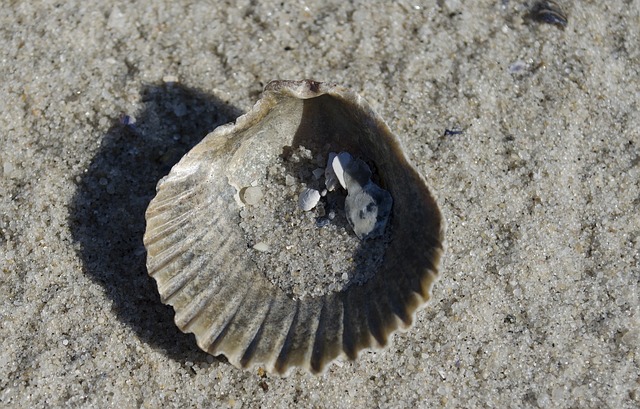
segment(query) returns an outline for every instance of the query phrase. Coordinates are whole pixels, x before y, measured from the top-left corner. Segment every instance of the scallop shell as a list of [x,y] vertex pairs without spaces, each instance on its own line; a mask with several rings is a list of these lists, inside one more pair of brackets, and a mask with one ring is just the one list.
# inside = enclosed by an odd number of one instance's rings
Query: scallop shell
[[[224,354],[234,366],[242,368],[262,367],[271,373],[286,374],[296,366],[320,374],[338,356],[354,360],[363,349],[385,347],[394,330],[410,328],[416,311],[429,300],[431,288],[438,276],[438,263],[443,250],[444,225],[439,209],[423,178],[409,162],[396,137],[360,96],[338,85],[304,80],[300,81],[274,81],[267,85],[261,98],[250,112],[238,118],[235,123],[220,127],[206,137],[186,155],[157,186],[157,194],[146,211],[147,228],[144,236],[148,272],[156,280],[162,302],[175,308],[175,323],[184,333],[194,333],[199,347],[212,355]],[[345,151],[375,164],[381,183],[392,196],[391,239],[380,266],[368,282],[318,297],[294,299],[269,281],[247,254],[248,245],[239,226],[239,213],[243,205],[238,193],[242,188],[262,179],[269,159],[281,153],[283,147],[299,145],[338,152]]]

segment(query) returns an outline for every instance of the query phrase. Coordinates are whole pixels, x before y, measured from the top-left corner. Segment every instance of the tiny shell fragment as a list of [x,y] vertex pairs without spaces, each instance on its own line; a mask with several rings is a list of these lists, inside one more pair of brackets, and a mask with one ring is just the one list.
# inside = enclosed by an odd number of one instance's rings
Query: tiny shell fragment
[[319,191],[315,189],[309,188],[305,188],[299,196],[298,204],[300,209],[304,211],[308,211],[312,209],[316,206],[319,201],[321,196]]

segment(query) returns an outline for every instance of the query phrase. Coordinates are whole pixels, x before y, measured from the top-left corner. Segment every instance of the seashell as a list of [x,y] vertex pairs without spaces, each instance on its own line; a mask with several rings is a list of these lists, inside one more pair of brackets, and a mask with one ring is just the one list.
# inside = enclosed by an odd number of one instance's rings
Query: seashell
[[[305,80],[270,82],[251,111],[208,135],[185,156],[157,186],[157,194],[146,211],[147,228],[144,236],[148,272],[156,281],[163,303],[174,306],[176,325],[185,333],[194,333],[199,347],[213,355],[225,354],[230,363],[240,368],[264,368],[271,373],[286,374],[296,366],[317,374],[325,371],[329,363],[342,356],[354,360],[363,349],[385,347],[394,331],[411,327],[416,312],[430,299],[432,285],[437,280],[439,260],[443,250],[443,221],[438,207],[423,178],[409,162],[398,140],[360,96],[338,85]],[[261,268],[259,257],[278,256],[278,240],[290,240],[275,234],[254,241],[263,251],[254,251],[243,227],[250,219],[244,212],[271,211],[269,195],[292,191],[291,201],[297,206],[294,176],[280,177],[279,170],[285,149],[307,148],[310,152],[306,157],[328,156],[329,152],[347,152],[371,166],[372,179],[394,199],[384,237],[360,242],[349,229],[328,238],[356,244],[356,253],[371,254],[377,263],[360,282],[350,269],[334,271],[335,280],[348,280],[331,286],[319,295],[313,295],[311,286],[301,289],[310,293],[298,296],[270,277],[296,260],[292,259],[269,268]],[[329,197],[341,193],[332,191],[325,199],[331,225],[304,232],[310,238],[342,228]],[[245,206],[239,191],[256,182],[265,194],[258,206]],[[326,260],[316,259],[322,268],[341,267],[327,252]],[[296,215],[315,224],[314,216],[300,211],[284,215],[290,218]],[[272,180],[282,180],[283,191],[268,188]],[[293,250],[306,244],[286,241],[286,248]],[[306,279],[305,271],[291,271],[291,279],[300,276]]]

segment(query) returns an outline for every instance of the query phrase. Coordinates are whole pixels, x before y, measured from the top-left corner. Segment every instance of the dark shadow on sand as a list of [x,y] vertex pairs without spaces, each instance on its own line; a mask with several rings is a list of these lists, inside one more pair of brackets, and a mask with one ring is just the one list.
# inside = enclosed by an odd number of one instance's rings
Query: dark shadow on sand
[[144,107],[142,112],[134,113],[137,119],[132,125],[125,116],[111,127],[101,141],[101,146],[79,184],[71,206],[69,223],[74,239],[79,245],[85,273],[102,285],[113,302],[113,308],[119,319],[132,328],[143,341],[166,352],[169,357],[176,360],[204,360],[205,354],[198,349],[193,336],[181,333],[173,322],[173,309],[161,303],[154,280],[147,275],[146,254],[142,240],[145,228],[145,211],[154,194],[157,182],[168,173],[173,165],[206,135],[218,126],[234,120],[240,115],[239,110],[206,93],[175,84],[147,85],[142,90]]

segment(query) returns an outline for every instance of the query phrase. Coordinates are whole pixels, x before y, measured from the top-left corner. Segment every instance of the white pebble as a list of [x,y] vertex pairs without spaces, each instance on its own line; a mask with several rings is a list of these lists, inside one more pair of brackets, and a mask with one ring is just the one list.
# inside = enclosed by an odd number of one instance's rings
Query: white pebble
[[269,251],[270,248],[268,244],[264,242],[259,242],[254,245],[253,248],[254,249],[261,252],[265,252]]
[[353,160],[352,156],[347,152],[341,152],[334,158],[331,164],[334,172],[338,180],[342,187],[346,189],[346,186],[344,178],[344,171]]
[[307,188],[302,191],[299,197],[298,204],[299,208],[304,211],[308,211],[312,209],[316,206],[320,199],[320,192],[315,189]]
[[295,183],[295,179],[294,177],[290,175],[286,175],[285,178],[285,182],[286,186],[291,186]]
[[178,77],[173,75],[165,75],[163,78],[163,82],[166,83],[178,83],[179,81]]
[[6,175],[8,177],[10,176],[14,169],[14,168],[13,164],[7,161],[8,162],[4,162],[3,167],[3,171],[5,176]]
[[327,165],[325,168],[325,184],[328,191],[332,191],[336,188],[338,184],[338,180],[334,171],[333,166],[333,160],[338,155],[334,152],[330,152],[328,155]]
[[258,186],[251,186],[245,188],[242,192],[242,199],[245,204],[250,205],[255,205],[262,199],[263,195],[262,189]]

